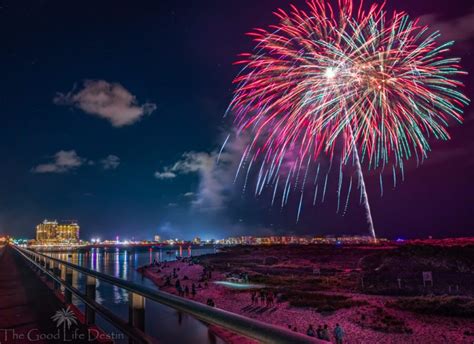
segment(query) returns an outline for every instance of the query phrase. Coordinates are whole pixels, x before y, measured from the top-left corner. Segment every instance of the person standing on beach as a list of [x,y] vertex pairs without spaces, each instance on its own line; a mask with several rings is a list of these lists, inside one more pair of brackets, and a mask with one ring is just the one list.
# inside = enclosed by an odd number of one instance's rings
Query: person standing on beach
[[311,337],[315,337],[315,333],[312,325],[310,324],[306,332],[307,335]]
[[181,297],[185,296],[184,295],[184,290],[180,284],[179,287],[177,289],[178,295]]
[[265,292],[266,291],[262,290],[260,292],[260,301],[263,307],[265,304],[265,299],[266,297]]
[[334,330],[334,334],[336,341],[337,344],[342,344],[343,342],[344,331],[343,330],[338,323],[336,326]]
[[330,338],[328,326],[329,325],[325,324],[323,329],[322,330],[321,334],[322,338],[321,339],[328,341],[330,341]]
[[179,279],[177,279],[175,283],[175,287],[178,292],[180,288],[181,290],[181,285]]
[[318,325],[318,330],[317,328],[316,334],[318,339],[323,339],[322,334],[323,329],[321,325]]
[[273,294],[272,291],[269,291],[267,295],[267,307],[273,307],[274,303],[273,304],[274,296]]

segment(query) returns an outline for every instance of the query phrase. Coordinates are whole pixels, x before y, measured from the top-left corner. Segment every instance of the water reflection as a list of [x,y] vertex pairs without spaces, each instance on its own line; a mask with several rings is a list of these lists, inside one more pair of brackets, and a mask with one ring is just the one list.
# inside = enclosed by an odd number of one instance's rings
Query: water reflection
[[[151,264],[155,260],[159,262],[173,260],[179,255],[187,256],[213,253],[214,249],[186,249],[180,248],[171,250],[158,248],[137,250],[133,249],[113,249],[93,248],[89,251],[70,253],[52,253],[51,255],[57,258],[104,273],[152,288],[156,288],[153,282],[141,276],[136,270],[140,265]],[[223,344],[224,342],[211,334],[203,323],[188,315],[149,300],[146,302],[146,332],[159,340],[160,343],[210,343]],[[102,304],[124,319],[128,318],[128,292],[115,286],[97,281],[96,299],[98,303]],[[82,274],[73,272],[73,286],[85,292],[85,278]],[[97,321],[98,325],[106,331],[118,333],[117,331],[98,316]],[[73,297],[74,303],[83,311],[83,305]],[[128,342],[120,340],[116,343]]]

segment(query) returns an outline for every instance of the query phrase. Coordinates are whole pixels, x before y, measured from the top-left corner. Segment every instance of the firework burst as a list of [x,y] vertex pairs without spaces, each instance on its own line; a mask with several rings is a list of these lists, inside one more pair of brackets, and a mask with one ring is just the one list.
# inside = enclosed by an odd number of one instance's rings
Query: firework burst
[[[280,23],[267,29],[257,29],[250,33],[256,43],[254,53],[243,54],[237,64],[243,65],[243,69],[235,79],[236,89],[234,97],[229,107],[239,132],[251,132],[252,140],[244,151],[238,173],[245,165],[248,173],[253,166],[259,166],[256,194],[261,193],[265,185],[273,186],[274,200],[278,189],[282,190],[282,206],[286,203],[291,189],[298,185],[301,193],[298,217],[300,213],[308,172],[315,171],[314,202],[320,197],[324,201],[328,175],[320,172],[319,158],[326,156],[332,163],[337,160],[340,172],[338,191],[340,201],[343,165],[355,165],[362,202],[366,205],[372,234],[375,238],[361,166],[380,170],[387,168],[393,170],[395,182],[397,171],[403,175],[404,161],[414,158],[422,162],[430,150],[429,137],[444,140],[451,138],[446,128],[451,121],[462,122],[462,108],[470,102],[459,89],[462,84],[456,77],[466,73],[460,69],[458,58],[443,57],[454,42],[439,44],[440,32],[429,33],[427,27],[420,25],[418,20],[412,20],[403,12],[386,13],[383,5],[375,4],[365,10],[362,3],[357,6],[350,0],[340,0],[335,7],[323,0],[311,0],[306,11],[292,6],[289,14],[281,9],[275,12]],[[352,188],[352,176],[347,193],[347,202]]]

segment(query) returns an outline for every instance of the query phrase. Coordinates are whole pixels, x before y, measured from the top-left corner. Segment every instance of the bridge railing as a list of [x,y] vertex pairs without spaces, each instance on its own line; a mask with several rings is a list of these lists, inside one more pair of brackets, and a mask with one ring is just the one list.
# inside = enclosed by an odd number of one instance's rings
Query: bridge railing
[[[145,300],[148,299],[170,307],[188,314],[209,324],[218,326],[263,343],[323,343],[310,337],[279,327],[223,310],[215,308],[161,291],[153,289],[102,273],[33,251],[14,246],[17,252],[34,267],[53,280],[55,289],[60,290],[60,286],[64,286],[64,297],[66,303],[72,303],[72,294],[85,304],[85,318],[88,325],[94,324],[96,313],[100,314],[104,319],[126,335],[135,343],[156,343],[155,339],[145,333]],[[127,322],[96,301],[95,297],[97,280],[110,284],[128,291],[129,295],[129,318]],[[73,286],[72,275],[73,270],[86,276],[86,287],[84,293]]]

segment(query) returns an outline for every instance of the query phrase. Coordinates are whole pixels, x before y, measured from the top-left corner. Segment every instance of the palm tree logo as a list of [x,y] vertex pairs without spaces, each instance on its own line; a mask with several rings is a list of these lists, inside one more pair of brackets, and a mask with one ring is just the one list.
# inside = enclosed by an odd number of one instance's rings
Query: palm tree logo
[[63,324],[63,333],[65,337],[66,327],[67,327],[68,331],[72,325],[77,325],[77,319],[74,313],[70,308],[69,305],[66,309],[62,309],[56,312],[51,318],[52,320],[56,322],[57,327],[59,327]]

